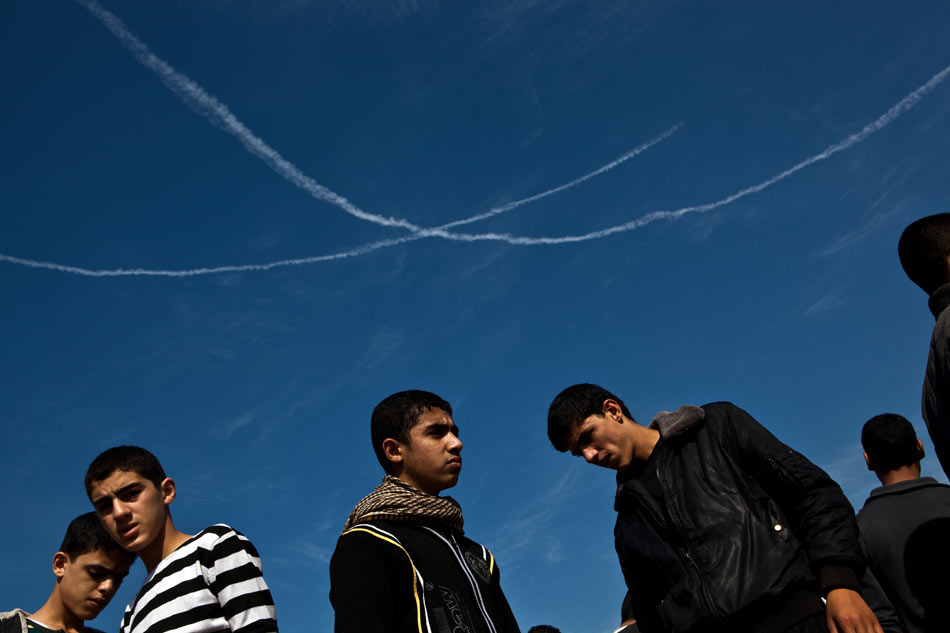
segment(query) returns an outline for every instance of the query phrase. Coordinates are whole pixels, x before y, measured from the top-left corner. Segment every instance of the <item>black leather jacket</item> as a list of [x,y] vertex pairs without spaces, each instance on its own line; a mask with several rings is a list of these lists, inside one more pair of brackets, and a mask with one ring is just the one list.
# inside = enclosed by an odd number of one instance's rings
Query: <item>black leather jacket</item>
[[658,415],[650,425],[662,434],[653,455],[662,502],[647,492],[639,479],[618,477],[615,542],[638,622],[643,631],[697,631],[734,630],[736,625],[756,622],[803,589],[818,595],[817,571],[824,565],[843,565],[861,575],[864,567],[857,542],[858,533],[852,508],[837,485],[826,473],[777,439],[747,413],[730,403],[720,402]]

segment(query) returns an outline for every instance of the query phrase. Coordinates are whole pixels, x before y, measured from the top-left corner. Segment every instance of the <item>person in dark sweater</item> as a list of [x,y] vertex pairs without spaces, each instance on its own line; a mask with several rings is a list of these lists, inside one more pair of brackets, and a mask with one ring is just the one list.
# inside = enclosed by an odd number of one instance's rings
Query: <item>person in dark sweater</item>
[[102,528],[96,515],[90,512],[76,517],[69,525],[59,550],[53,556],[52,567],[56,583],[45,604],[32,615],[19,609],[0,614],[0,633],[102,633],[96,629],[85,626],[85,621],[92,620],[108,605],[126,576],[136,556],[120,548]]
[[940,632],[950,631],[950,606],[947,601],[950,591],[950,488],[929,477],[921,477],[920,460],[926,455],[910,421],[898,414],[882,414],[872,418],[863,426],[861,438],[868,469],[874,472],[882,485],[872,490],[857,518],[861,532],[860,541],[869,565],[897,612],[907,633]]
[[638,425],[621,399],[596,384],[578,384],[564,390],[553,400],[548,413],[548,436],[555,448],[584,458],[589,463],[617,471],[615,543],[638,628],[645,633],[673,631],[691,633],[715,631],[881,633],[881,626],[859,592],[864,568],[853,511],[836,483],[815,465],[779,441],[744,410],[723,401],[659,413],[648,427]]
[[454,499],[439,494],[457,483],[462,464],[462,445],[449,403],[431,392],[412,390],[392,394],[377,405],[371,416],[371,436],[374,450],[386,474],[381,485],[356,505],[345,525],[330,563],[330,599],[335,612],[335,633],[397,633],[422,632],[519,633],[518,626],[501,588],[499,567],[490,551],[464,535],[462,509]]

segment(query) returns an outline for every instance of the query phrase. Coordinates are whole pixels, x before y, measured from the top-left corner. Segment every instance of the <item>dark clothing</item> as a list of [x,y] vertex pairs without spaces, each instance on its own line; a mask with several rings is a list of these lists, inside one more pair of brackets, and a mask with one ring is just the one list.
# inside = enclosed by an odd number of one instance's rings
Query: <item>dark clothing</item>
[[656,631],[699,632],[726,630],[785,631],[811,617],[824,616],[820,597],[835,588],[861,589],[858,580],[864,569],[853,511],[836,483],[807,459],[779,441],[741,408],[721,402],[658,415],[651,424],[662,436],[650,458],[660,495],[648,493],[638,478],[618,473],[615,543],[640,629],[647,633]]
[[354,526],[341,535],[330,563],[331,588],[330,597],[335,613],[335,633],[410,633],[467,631],[473,633],[519,633],[518,626],[500,586],[500,574],[492,554],[484,547],[456,532],[418,522],[372,520]]
[[[27,617],[33,617],[18,608],[12,611],[0,613],[0,633],[27,633],[28,629]],[[84,633],[104,633],[96,628],[83,626],[82,629]]]
[[929,298],[929,308],[937,320],[932,334],[922,396],[922,415],[933,443],[938,458],[945,473],[950,477],[950,309],[950,282],[937,289]]
[[861,533],[860,539],[870,567],[899,615],[907,633],[942,632],[950,631],[950,574],[950,486],[940,484],[930,476],[879,487],[873,490],[857,518]]

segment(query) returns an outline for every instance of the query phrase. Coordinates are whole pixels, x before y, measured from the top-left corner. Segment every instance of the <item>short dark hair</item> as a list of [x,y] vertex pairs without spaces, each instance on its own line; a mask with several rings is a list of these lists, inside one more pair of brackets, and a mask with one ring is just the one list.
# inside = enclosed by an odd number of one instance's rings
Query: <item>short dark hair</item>
[[557,628],[551,625],[543,624],[531,626],[527,633],[561,633],[560,629]]
[[553,400],[548,410],[548,436],[552,444],[558,451],[565,452],[568,448],[566,443],[571,430],[591,415],[603,415],[603,403],[609,399],[614,400],[619,404],[624,415],[629,418],[633,418],[623,401],[607,390],[597,385],[588,383],[581,383],[569,387],[561,391]]
[[432,409],[441,409],[451,416],[452,409],[449,403],[434,393],[421,390],[409,390],[395,393],[382,400],[373,410],[371,418],[371,437],[375,453],[380,464],[387,473],[391,474],[392,464],[386,457],[382,447],[383,439],[392,438],[404,443],[408,443],[410,429],[417,424],[422,413]]
[[862,446],[868,457],[869,465],[874,469],[881,472],[887,472],[919,462],[917,438],[913,425],[903,416],[891,413],[885,413],[873,417],[865,423],[861,435]]
[[123,558],[129,561],[134,561],[136,554],[120,547],[103,528],[98,518],[94,512],[88,512],[73,519],[68,526],[59,550],[67,555],[73,561],[78,557],[88,553],[101,551],[106,552],[116,552],[121,554]]
[[106,450],[96,457],[88,468],[84,480],[87,496],[91,493],[92,485],[104,480],[117,471],[133,472],[152,482],[158,489],[166,477],[165,473],[158,459],[150,452],[143,448],[135,446],[117,446]]
[[950,213],[940,213],[916,220],[906,227],[901,236],[898,245],[898,253],[903,268],[908,277],[929,295],[942,285],[950,281],[950,271],[948,271],[948,257],[950,257]]

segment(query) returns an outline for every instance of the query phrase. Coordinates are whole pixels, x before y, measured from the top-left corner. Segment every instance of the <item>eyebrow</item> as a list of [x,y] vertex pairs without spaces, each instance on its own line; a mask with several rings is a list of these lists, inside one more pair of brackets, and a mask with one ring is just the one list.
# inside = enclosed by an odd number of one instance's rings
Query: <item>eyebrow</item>
[[[140,486],[144,485],[142,483],[137,481],[126,485],[116,491],[115,496],[117,496],[126,492],[131,492],[134,487]],[[107,494],[96,498],[92,500],[93,506],[97,505],[101,502],[106,500],[112,496],[112,495]]]

